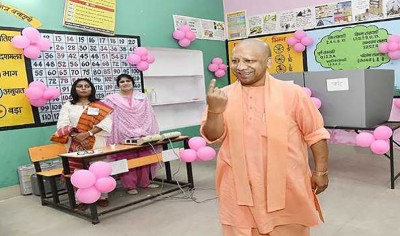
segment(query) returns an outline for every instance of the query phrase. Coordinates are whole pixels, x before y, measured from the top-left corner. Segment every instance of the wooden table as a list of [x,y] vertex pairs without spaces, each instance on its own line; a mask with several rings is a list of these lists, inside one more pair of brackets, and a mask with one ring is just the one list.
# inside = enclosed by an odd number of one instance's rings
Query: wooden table
[[[57,204],[58,208],[78,216],[90,219],[93,224],[99,223],[99,216],[151,199],[166,194],[176,191],[186,187],[190,188],[194,188],[193,176],[191,163],[186,163],[187,177],[187,183],[174,181],[172,178],[170,162],[164,162],[166,173],[166,179],[155,179],[155,180],[176,185],[178,186],[155,195],[148,196],[121,206],[115,207],[102,212],[98,214],[96,203],[90,204],[89,208],[90,210],[90,214],[86,214],[86,213],[75,209],[76,204],[74,187],[71,183],[70,178],[66,178],[66,186],[67,188],[69,207],[61,204]],[[81,160],[85,170],[88,169],[90,161],[97,159],[105,159],[107,155],[122,153],[128,153],[134,151],[151,147],[148,143],[141,145],[116,145],[115,149],[111,149],[110,147],[106,147],[100,150],[95,150],[94,153],[90,153],[82,155],[78,155],[77,153],[70,153],[60,154],[62,161],[65,175],[67,176],[71,174],[68,158],[75,158]],[[142,157],[140,157],[128,160],[128,169],[160,162],[161,153]],[[159,141],[151,144],[152,146],[157,147],[162,146],[163,150],[167,150],[170,142],[174,143],[177,142],[183,142],[185,148],[189,148],[188,145],[189,136],[181,136],[177,138],[169,140]]]

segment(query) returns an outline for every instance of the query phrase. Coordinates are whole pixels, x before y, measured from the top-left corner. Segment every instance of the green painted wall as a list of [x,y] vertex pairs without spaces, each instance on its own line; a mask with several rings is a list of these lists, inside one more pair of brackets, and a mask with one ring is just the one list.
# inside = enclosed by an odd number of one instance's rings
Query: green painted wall
[[[181,15],[223,21],[223,0],[117,0],[116,34],[137,35],[141,37],[141,46],[175,48],[180,48],[171,37],[173,26],[172,14]],[[22,129],[6,131],[0,131],[0,188],[13,185],[18,184],[17,167],[22,165],[29,164],[30,162],[27,152],[28,147],[32,146],[45,144],[49,143],[49,136],[55,129],[54,125],[46,127]],[[60,0],[3,0],[2,2],[19,8],[42,22],[42,29],[69,31],[76,31],[74,30],[62,27],[62,20],[64,5],[64,1]],[[226,60],[225,42],[208,40],[195,40],[188,49],[202,50],[204,56],[204,60],[206,80],[206,85],[212,77],[206,68],[213,57],[218,56]],[[24,28],[28,26],[26,23],[0,10],[0,26],[4,26]],[[198,126],[181,129],[185,135],[198,135]],[[218,86],[221,87],[227,84],[227,78],[218,80]]]

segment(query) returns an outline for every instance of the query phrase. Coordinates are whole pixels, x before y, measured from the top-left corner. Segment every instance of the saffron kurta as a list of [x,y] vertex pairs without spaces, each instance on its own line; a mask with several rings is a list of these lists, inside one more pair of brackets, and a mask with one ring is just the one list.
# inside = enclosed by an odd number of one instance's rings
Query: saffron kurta
[[[271,85],[271,89],[282,90],[282,106],[275,109],[284,109],[285,118],[276,122],[285,122],[286,130],[272,134],[267,131],[268,127],[279,125],[276,123],[266,124],[266,117],[278,111],[266,110],[265,97],[268,90],[264,87],[243,87],[237,82],[222,89],[228,95],[228,107],[224,113],[225,133],[217,140],[223,140],[217,161],[217,190],[220,203],[220,220],[222,224],[229,225],[236,227],[257,228],[260,233],[267,234],[277,225],[292,224],[299,224],[307,226],[312,226],[318,224],[318,216],[314,201],[314,197],[311,187],[311,175],[308,163],[308,156],[307,147],[323,139],[329,139],[329,134],[323,127],[322,117],[310,99],[299,86],[291,84],[282,84],[279,80],[277,89]],[[285,166],[285,170],[281,178],[286,178],[284,194],[284,208],[279,210],[268,209],[267,193],[269,184],[279,183],[278,179],[270,179],[268,184],[267,175],[268,165],[275,165],[276,163],[269,161],[268,149],[269,136],[286,135],[288,139]],[[239,122],[243,122],[243,129],[242,134],[243,138],[244,156],[240,157],[245,159],[243,171],[248,178],[249,189],[251,198],[248,204],[238,200],[241,191],[245,191],[235,176],[233,165],[238,162],[233,161],[231,151],[230,141],[232,137],[231,126],[239,126],[226,120],[228,116],[237,116],[229,106],[239,106],[231,103],[236,95],[231,92],[241,90],[241,98],[243,119],[235,119]],[[267,80],[276,80],[267,74]],[[206,112],[202,121],[203,126],[206,119]],[[202,128],[201,132],[205,138]]]

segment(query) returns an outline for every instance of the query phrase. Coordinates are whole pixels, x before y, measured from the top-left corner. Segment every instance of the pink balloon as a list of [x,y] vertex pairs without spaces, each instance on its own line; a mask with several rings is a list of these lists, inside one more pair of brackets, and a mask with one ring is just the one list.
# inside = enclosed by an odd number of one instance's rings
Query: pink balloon
[[217,64],[212,64],[214,63],[208,65],[208,70],[212,72],[214,72],[218,70],[219,68]]
[[364,132],[362,132],[356,135],[356,145],[363,147],[369,147],[375,140],[374,136],[370,133]]
[[218,69],[214,74],[217,78],[221,78],[221,77],[225,76],[226,72],[224,70]]
[[144,71],[148,69],[149,68],[149,64],[145,61],[142,61],[140,62],[136,65],[137,69],[141,70],[139,71]]
[[303,52],[305,50],[305,46],[304,45],[300,43],[296,43],[294,46],[294,50],[297,52]]
[[30,104],[33,106],[37,107],[41,107],[45,105],[48,101],[49,100],[42,98],[37,99],[29,100]]
[[181,30],[177,30],[173,32],[173,38],[177,40],[179,40],[185,38],[185,32]]
[[400,42],[400,36],[396,35],[389,35],[388,40],[387,38],[387,42]]
[[191,43],[191,41],[185,38],[184,38],[180,40],[179,39],[178,44],[182,47],[188,47]]
[[181,25],[178,29],[186,33],[186,32],[191,31],[191,27],[190,27],[187,25]]
[[32,59],[36,59],[40,56],[40,52],[41,52],[39,48],[39,47],[32,45],[27,46],[29,47],[24,48],[24,55],[28,58]]
[[310,37],[305,37],[301,39],[301,43],[306,46],[308,46],[312,44],[313,44],[313,39]]
[[130,54],[127,58],[128,63],[132,64],[130,65],[135,65],[139,63],[141,60],[141,56],[134,54]]
[[374,133],[374,138],[377,140],[385,140],[389,139],[392,135],[393,133],[392,129],[386,126],[380,126],[376,128],[373,133]]
[[179,154],[180,157],[183,162],[192,162],[196,160],[197,154],[195,150],[189,149],[183,149],[185,150],[181,150]]
[[206,142],[204,138],[196,136],[197,137],[193,137],[189,139],[188,144],[191,150],[192,149],[196,151],[200,148],[206,146]]
[[312,92],[311,89],[310,89],[307,87],[303,87],[303,89],[306,93],[307,95],[311,97],[312,96]]
[[221,58],[217,57],[216,57],[212,59],[212,63],[215,64],[217,64],[218,65],[223,63],[223,60]]
[[99,161],[92,163],[89,167],[89,171],[97,178],[107,177],[111,174],[112,170],[112,168],[111,164],[103,161]]
[[204,147],[202,147],[197,150],[197,158],[201,160],[202,161],[207,161],[211,160],[216,156],[216,152],[213,148],[206,146]]
[[223,64],[219,64],[218,67],[220,69],[226,71],[227,69],[227,65]]
[[146,55],[142,56],[141,57],[142,62],[143,61],[147,61],[148,56]]
[[396,42],[390,42],[386,45],[389,45],[387,47],[389,51],[396,51],[398,48],[398,43]]
[[50,87],[46,89],[43,93],[43,94],[42,98],[47,99],[54,99],[60,96],[61,93],[60,90],[54,87]]
[[134,54],[141,56],[146,56],[148,53],[147,49],[143,47],[138,47],[134,49]]
[[96,189],[102,193],[108,193],[114,190],[116,186],[116,182],[114,178],[110,176],[106,177],[98,178],[95,184]]
[[371,144],[370,148],[373,153],[381,155],[384,154],[389,151],[390,148],[389,143],[383,140],[376,140]]
[[147,63],[151,64],[154,63],[155,59],[155,57],[149,54],[148,53],[147,59]]
[[305,37],[306,37],[306,32],[302,30],[297,30],[296,32],[295,30],[294,37],[295,37],[300,40]]
[[76,194],[75,194],[77,199],[81,202],[86,204],[90,204],[95,202],[100,198],[101,194],[101,192],[97,190],[95,186],[92,186],[92,187],[80,189],[77,190]]
[[386,43],[382,43],[378,45],[378,51],[385,54],[389,52],[388,45],[388,43],[384,42]]
[[34,81],[30,83],[29,86],[30,87],[37,87],[41,89],[43,91],[45,91],[47,88],[45,84],[41,81]]
[[40,32],[36,29],[32,27],[27,27],[22,30],[22,35],[26,37],[30,40],[31,43],[36,43],[40,38]]
[[287,40],[287,42],[290,46],[294,46],[295,44],[300,42],[300,40],[294,37],[290,37],[288,38],[287,38],[286,42]]
[[388,55],[390,59],[395,60],[400,59],[400,51],[391,51],[387,53],[389,54]]
[[396,107],[399,108],[400,108],[400,99],[395,99],[395,101],[394,102]]
[[91,171],[87,170],[78,170],[73,173],[71,177],[71,181],[72,185],[78,188],[88,188],[94,185],[96,181],[96,176]]
[[187,31],[185,34],[185,38],[191,40],[189,41],[194,41],[196,39],[196,35],[191,31]]
[[46,51],[50,49],[51,45],[51,43],[49,39],[45,38],[41,38],[36,42],[36,46],[38,46],[41,51]]
[[44,93],[44,92],[41,88],[37,87],[28,87],[25,91],[26,96],[31,100],[33,100],[37,99],[42,98],[42,97]]
[[27,37],[23,36],[21,36],[17,35],[19,36],[14,36],[11,41],[12,45],[16,48],[23,49],[21,48],[25,48],[30,45],[30,41]]
[[317,109],[321,109],[320,108],[322,104],[321,100],[315,97],[311,97],[312,100]]

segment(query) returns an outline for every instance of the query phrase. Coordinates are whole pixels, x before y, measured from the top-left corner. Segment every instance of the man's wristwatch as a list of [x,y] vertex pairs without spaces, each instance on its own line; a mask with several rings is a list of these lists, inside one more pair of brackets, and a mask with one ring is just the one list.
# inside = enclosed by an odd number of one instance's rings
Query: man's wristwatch
[[93,137],[95,135],[89,130],[88,132],[90,137]]

